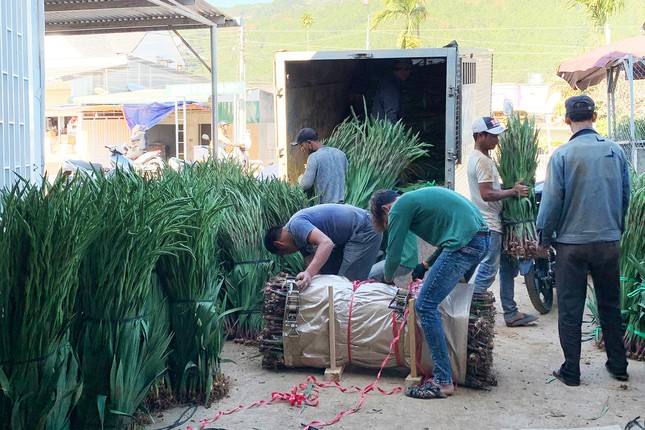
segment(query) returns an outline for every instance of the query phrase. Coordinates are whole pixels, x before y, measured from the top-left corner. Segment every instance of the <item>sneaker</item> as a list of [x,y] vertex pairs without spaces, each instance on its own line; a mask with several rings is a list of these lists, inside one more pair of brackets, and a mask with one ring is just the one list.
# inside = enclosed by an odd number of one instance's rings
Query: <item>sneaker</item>
[[515,327],[526,326],[534,322],[539,318],[535,315],[518,312],[515,316],[505,321],[508,327]]

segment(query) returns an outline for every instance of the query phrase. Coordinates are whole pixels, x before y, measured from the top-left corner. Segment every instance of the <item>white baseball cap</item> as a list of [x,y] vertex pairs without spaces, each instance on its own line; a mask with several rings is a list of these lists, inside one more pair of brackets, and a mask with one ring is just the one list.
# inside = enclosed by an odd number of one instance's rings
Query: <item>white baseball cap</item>
[[506,127],[502,126],[496,118],[488,117],[481,117],[474,122],[472,128],[473,133],[487,132],[488,133],[497,135],[500,134],[506,130]]

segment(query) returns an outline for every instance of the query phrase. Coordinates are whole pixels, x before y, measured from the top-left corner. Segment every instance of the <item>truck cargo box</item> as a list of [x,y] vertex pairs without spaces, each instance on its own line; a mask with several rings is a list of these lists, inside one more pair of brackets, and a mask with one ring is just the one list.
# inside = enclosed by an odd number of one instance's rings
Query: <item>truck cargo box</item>
[[405,82],[402,99],[405,111],[402,121],[419,133],[422,140],[433,145],[429,152],[433,164],[424,179],[434,179],[468,196],[465,163],[474,144],[471,131],[471,124],[477,116],[489,115],[491,111],[492,75],[492,52],[488,50],[465,50],[452,46],[443,48],[354,51],[280,52],[275,54],[276,138],[280,176],[294,183],[304,170],[307,155],[289,143],[294,141],[297,133],[302,127],[310,127],[317,130],[321,139],[329,137],[335,127],[350,115],[352,110],[363,114],[365,103],[369,112],[376,89],[381,79],[393,70],[396,62],[401,59],[409,59],[412,63],[410,78]]

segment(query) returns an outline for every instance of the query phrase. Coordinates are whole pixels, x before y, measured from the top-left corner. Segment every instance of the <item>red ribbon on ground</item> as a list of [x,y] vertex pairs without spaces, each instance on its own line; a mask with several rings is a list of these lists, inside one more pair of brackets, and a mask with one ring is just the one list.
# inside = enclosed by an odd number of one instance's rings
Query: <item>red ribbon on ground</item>
[[[248,409],[263,405],[267,405],[279,400],[288,401],[291,406],[301,406],[303,403],[309,406],[318,406],[318,392],[317,388],[335,387],[342,392],[357,391],[361,393],[360,399],[356,407],[340,412],[331,421],[313,421],[308,423],[303,430],[309,430],[313,427],[324,427],[332,425],[338,422],[343,417],[354,413],[360,410],[368,393],[375,390],[384,395],[390,395],[398,393],[404,390],[404,387],[398,386],[388,392],[377,386],[383,371],[403,331],[407,321],[408,307],[406,306],[403,317],[403,321],[390,345],[389,352],[382,362],[381,366],[375,380],[364,388],[353,386],[347,387],[343,387],[336,381],[325,382],[321,383],[312,375],[308,376],[306,383],[300,383],[298,386],[294,385],[291,391],[287,393],[273,392],[271,400],[261,400],[252,404],[248,407],[241,405],[229,411],[221,411],[216,414],[214,418],[202,420],[199,429],[204,429],[206,425],[214,422],[222,416],[229,415],[243,409]],[[354,291],[361,285],[372,281],[354,282]],[[311,383],[315,388],[308,396],[304,393],[309,387]],[[186,430],[193,430],[192,426],[188,426]]]

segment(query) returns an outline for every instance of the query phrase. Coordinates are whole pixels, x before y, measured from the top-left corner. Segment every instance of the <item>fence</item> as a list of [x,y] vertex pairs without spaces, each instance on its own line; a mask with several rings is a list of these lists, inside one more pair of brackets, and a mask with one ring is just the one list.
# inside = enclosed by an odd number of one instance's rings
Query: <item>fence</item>
[[623,147],[628,160],[634,167],[638,173],[645,172],[645,58],[635,59],[631,56],[627,56],[610,67],[608,71],[608,80],[609,102],[608,110],[609,130],[609,136]]

